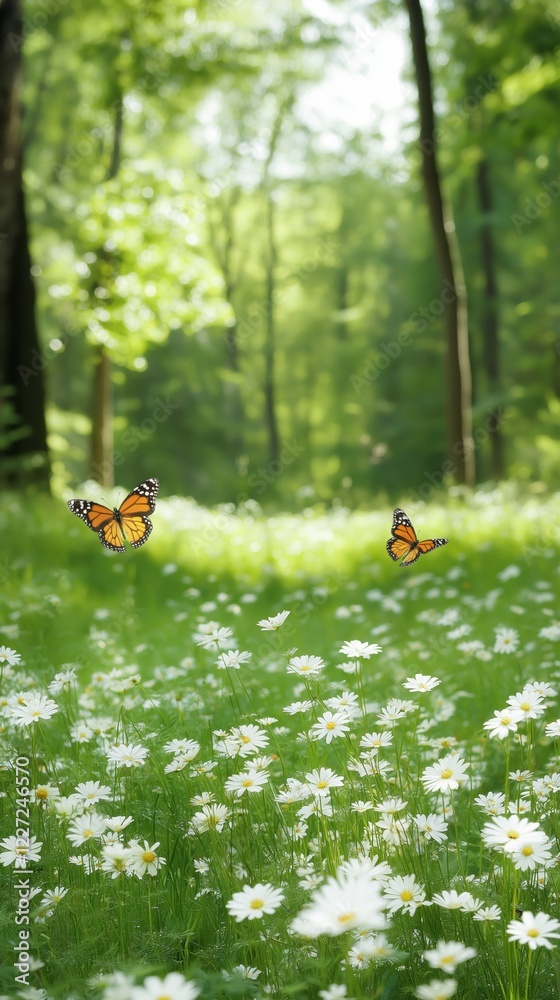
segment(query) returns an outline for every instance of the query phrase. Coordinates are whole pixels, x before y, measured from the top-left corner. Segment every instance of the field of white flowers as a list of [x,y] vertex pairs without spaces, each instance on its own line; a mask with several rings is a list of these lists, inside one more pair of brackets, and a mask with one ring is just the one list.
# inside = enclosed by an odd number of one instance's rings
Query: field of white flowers
[[559,923],[560,657],[558,498],[526,500],[484,493],[409,512],[424,535],[447,535],[450,544],[402,570],[384,552],[392,517],[389,507],[370,514],[313,511],[267,519],[254,507],[209,512],[179,499],[158,503],[152,540],[141,551],[113,557],[58,504],[29,512],[15,499],[3,501],[0,612],[2,960],[0,996],[57,1000],[182,1000],[280,996],[329,1000],[441,1000],[455,996],[472,1000],[552,1000],[560,995]]

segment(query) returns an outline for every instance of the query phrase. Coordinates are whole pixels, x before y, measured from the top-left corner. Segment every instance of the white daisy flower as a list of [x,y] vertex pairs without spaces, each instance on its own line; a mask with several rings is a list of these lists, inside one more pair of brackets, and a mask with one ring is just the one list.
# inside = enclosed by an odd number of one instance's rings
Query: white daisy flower
[[291,612],[285,610],[276,615],[259,621],[257,624],[263,631],[270,631],[279,629],[283,625],[290,613]]
[[263,884],[259,883],[254,886],[245,885],[241,891],[234,893],[231,899],[225,904],[231,916],[235,918],[236,922],[240,922],[246,919],[251,920],[260,919],[266,914],[273,914],[281,904],[284,898],[284,894],[281,890],[273,888],[269,883]]
[[560,922],[556,919],[550,917],[541,911],[535,915],[530,911],[524,911],[520,920],[513,920],[508,924],[507,931],[510,942],[517,942],[528,945],[531,950],[535,950],[538,946],[543,946],[549,950],[556,946],[548,938],[560,938]]

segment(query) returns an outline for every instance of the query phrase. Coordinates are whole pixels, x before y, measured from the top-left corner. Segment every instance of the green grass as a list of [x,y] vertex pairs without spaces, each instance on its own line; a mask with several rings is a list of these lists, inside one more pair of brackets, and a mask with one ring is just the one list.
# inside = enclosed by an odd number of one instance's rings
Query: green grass
[[[77,686],[51,695],[60,709],[48,722],[15,728],[5,708],[2,783],[2,837],[12,836],[15,822],[15,755],[30,756],[31,785],[50,783],[68,796],[80,781],[98,780],[111,788],[111,799],[95,807],[102,816],[133,816],[121,839],[157,842],[167,864],[152,878],[91,872],[69,862],[69,855],[101,856],[99,838],[74,849],[52,808],[31,807],[31,831],[44,845],[30,881],[42,890],[31,906],[30,949],[43,966],[30,974],[30,984],[54,998],[90,997],[89,978],[121,969],[135,977],[177,971],[197,980],[208,997],[269,989],[309,997],[335,983],[346,984],[348,997],[408,997],[419,984],[444,976],[421,958],[440,938],[472,944],[479,954],[457,969],[460,997],[513,1000],[524,996],[553,997],[558,993],[556,953],[539,948],[527,966],[527,947],[508,944],[505,929],[517,908],[556,914],[558,868],[549,869],[543,886],[481,843],[480,828],[489,819],[471,800],[483,791],[505,791],[505,770],[530,769],[538,778],[558,770],[557,746],[544,735],[544,725],[560,716],[557,697],[547,698],[547,714],[518,730],[528,737],[523,746],[510,740],[507,768],[504,743],[486,738],[481,725],[529,680],[559,684],[558,646],[538,634],[556,619],[560,501],[504,491],[461,496],[408,511],[422,536],[446,535],[451,543],[405,570],[391,562],[384,551],[392,512],[315,511],[264,518],[256,507],[209,511],[178,499],[158,502],[152,538],[142,550],[112,556],[59,502],[4,498],[0,512],[3,539],[0,642],[18,651],[25,662],[3,679],[3,697],[33,688],[43,692],[65,663],[75,665]],[[405,957],[359,970],[344,965],[353,934],[307,941],[287,930],[310,896],[298,872],[306,855],[318,879],[334,874],[343,859],[356,856],[366,835],[373,853],[388,861],[394,875],[415,874],[428,896],[454,886],[502,909],[501,921],[478,924],[469,914],[433,906],[394,916],[386,936]],[[420,852],[409,837],[393,848],[367,826],[380,812],[355,813],[349,805],[359,799],[378,803],[395,795],[407,800],[403,816],[446,810],[449,840]],[[212,747],[212,732],[255,723],[268,734],[269,782],[260,793],[234,800],[223,790],[226,778],[242,770],[245,761],[219,756]],[[303,801],[282,808],[274,801],[281,785],[323,765],[344,777],[344,787],[333,789],[333,818],[310,817],[307,838],[293,840],[293,825]],[[394,745],[381,755],[393,768],[387,775],[361,778],[353,768],[363,734],[381,729],[376,716],[392,697],[418,702],[418,709],[394,726]],[[459,741],[453,751],[469,762],[474,784],[449,797],[427,795],[419,779],[424,769],[447,752],[424,741],[447,737]],[[361,711],[346,737],[328,745],[302,735],[325,710],[325,701],[344,691],[358,693]],[[286,893],[282,907],[261,920],[234,923],[225,906],[236,890],[266,881]],[[233,628],[236,649],[252,651],[252,660],[238,671],[217,671],[215,654],[197,645],[193,634],[210,621]],[[17,996],[12,963],[16,897],[13,867],[1,868],[5,896],[0,993]],[[484,661],[460,651],[448,633],[461,624],[491,652],[499,625],[519,630],[519,651]],[[171,758],[162,745],[180,737],[200,742],[197,760],[217,762],[209,776],[163,772]],[[205,791],[232,810],[230,824],[221,832],[192,834],[193,797]],[[530,785],[508,783],[511,800],[522,793],[558,853],[555,797],[539,802]],[[340,671],[342,642],[354,639],[381,643],[384,652],[364,662],[360,677]],[[117,741],[144,745],[149,751],[145,766],[115,773],[107,768],[106,749]],[[286,656],[320,655],[327,664],[318,682],[286,673]],[[80,745],[70,740],[71,725],[89,717],[106,719],[106,733]],[[403,689],[402,682],[419,671],[440,678],[441,686],[421,697]],[[42,894],[58,885],[69,890],[50,917],[36,923]],[[279,633],[260,631],[256,622],[285,608],[292,613]],[[256,983],[221,976],[240,964],[262,970]],[[283,707],[310,696],[315,705],[304,715],[286,715]],[[498,574],[514,563],[520,575],[501,581]],[[194,868],[196,859],[208,861],[207,873]],[[436,624],[455,610],[453,624]]]

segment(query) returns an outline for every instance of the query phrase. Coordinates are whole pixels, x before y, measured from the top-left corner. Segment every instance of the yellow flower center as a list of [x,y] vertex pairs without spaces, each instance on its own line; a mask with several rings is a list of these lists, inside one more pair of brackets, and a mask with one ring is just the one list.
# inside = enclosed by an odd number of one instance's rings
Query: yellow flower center
[[355,913],[352,911],[348,913],[340,914],[337,919],[340,924],[345,924],[351,921],[355,918]]
[[93,836],[93,830],[91,829],[87,829],[83,831],[83,837],[84,839],[88,839],[89,837]]
[[153,851],[148,850],[143,852],[142,857],[143,861],[149,864],[153,863],[157,856]]
[[526,845],[526,846],[522,848],[520,853],[525,856],[527,857],[531,856],[534,852],[534,848],[530,845]]
[[413,899],[413,894],[409,891],[411,890],[403,890],[401,894],[401,898],[403,902],[407,902]]
[[449,779],[452,775],[452,770],[448,768],[445,768],[441,773],[441,778],[444,779]]
[[509,839],[518,839],[519,837],[519,832],[516,830],[511,830],[507,832],[507,835]]
[[317,786],[315,786],[319,789],[322,789],[328,787],[328,782],[324,780],[317,782]]
[[332,722],[332,721],[326,723],[326,729],[328,730],[332,730],[336,728],[336,722]]
[[47,799],[49,794],[47,789],[43,788],[39,788],[36,792],[36,798],[38,799],[45,800]]
[[539,932],[537,928],[532,928],[527,931],[527,936],[531,937],[532,938],[536,938],[539,936]]
[[243,781],[242,785],[244,788],[248,788],[252,786],[254,782],[253,781],[252,779],[248,778]]
[[256,898],[250,901],[250,908],[255,910],[262,909],[262,908],[264,904],[264,900]]

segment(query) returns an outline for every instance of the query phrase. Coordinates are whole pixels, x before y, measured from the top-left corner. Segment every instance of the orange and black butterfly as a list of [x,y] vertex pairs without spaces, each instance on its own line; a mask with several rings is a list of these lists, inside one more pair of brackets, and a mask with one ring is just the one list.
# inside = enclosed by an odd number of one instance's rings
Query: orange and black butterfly
[[130,492],[119,507],[111,509],[104,505],[87,500],[73,499],[68,501],[68,508],[87,524],[90,529],[98,533],[101,543],[110,550],[118,552],[125,552],[125,539],[134,548],[138,548],[146,542],[152,531],[153,526],[148,516],[154,512],[159,486],[158,480],[150,477]]
[[387,552],[394,561],[402,559],[401,566],[410,566],[423,554],[430,552],[434,549],[447,544],[448,539],[442,538],[419,541],[411,522],[403,510],[398,508],[394,510],[392,529],[392,538],[387,541]]

